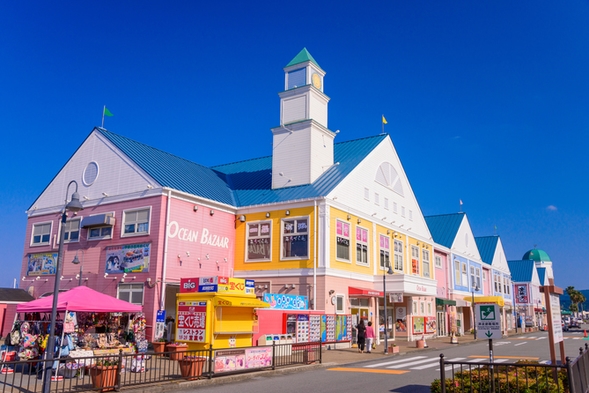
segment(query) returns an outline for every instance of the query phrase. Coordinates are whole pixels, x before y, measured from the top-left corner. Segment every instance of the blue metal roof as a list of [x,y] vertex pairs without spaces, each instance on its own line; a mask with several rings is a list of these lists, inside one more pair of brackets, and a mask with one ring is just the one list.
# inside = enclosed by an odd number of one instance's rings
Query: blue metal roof
[[490,266],[492,264],[495,253],[498,243],[499,236],[495,235],[493,236],[475,237],[475,241],[481,257],[482,261]]
[[340,163],[333,166],[324,173],[312,184],[276,189],[271,189],[271,174],[272,160],[270,156],[217,166],[209,168],[165,152],[97,127],[95,130],[103,135],[163,187],[167,187],[226,204],[238,207],[305,199],[325,196],[338,184],[379,144],[389,135],[380,135],[334,144],[334,163]]
[[465,213],[462,212],[458,213],[429,216],[424,217],[434,241],[439,244],[449,248],[451,248],[460,226],[465,216]]
[[517,260],[515,261],[508,261],[508,265],[511,273],[512,281],[515,282],[530,282],[532,281],[534,266],[534,261],[528,260]]
[[543,286],[545,281],[546,275],[546,268],[539,268],[535,269],[537,270],[541,286],[542,284]]

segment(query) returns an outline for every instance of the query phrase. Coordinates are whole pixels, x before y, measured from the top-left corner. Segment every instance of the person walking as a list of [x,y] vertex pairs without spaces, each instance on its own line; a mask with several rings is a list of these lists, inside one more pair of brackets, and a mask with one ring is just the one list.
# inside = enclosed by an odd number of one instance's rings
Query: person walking
[[365,348],[366,328],[363,319],[360,319],[360,321],[356,327],[357,333],[358,352],[363,353]]
[[373,344],[375,337],[375,332],[371,322],[370,320],[367,324],[365,335],[366,341],[366,347],[367,353],[371,353],[372,347],[373,349]]

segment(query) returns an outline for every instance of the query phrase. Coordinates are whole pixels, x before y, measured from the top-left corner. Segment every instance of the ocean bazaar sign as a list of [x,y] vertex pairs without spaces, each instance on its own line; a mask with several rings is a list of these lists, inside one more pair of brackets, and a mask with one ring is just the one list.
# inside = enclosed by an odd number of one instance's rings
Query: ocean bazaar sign
[[177,238],[183,241],[198,243],[226,249],[229,248],[229,238],[227,237],[211,233],[208,229],[203,227],[202,231],[180,227],[177,221],[173,221],[169,223],[168,232],[168,238]]

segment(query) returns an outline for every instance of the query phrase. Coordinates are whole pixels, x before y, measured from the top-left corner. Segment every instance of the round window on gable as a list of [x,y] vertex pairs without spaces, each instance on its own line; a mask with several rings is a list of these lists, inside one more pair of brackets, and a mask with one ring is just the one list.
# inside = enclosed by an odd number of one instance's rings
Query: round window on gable
[[83,176],[83,181],[86,186],[89,186],[93,184],[97,178],[99,173],[99,168],[97,163],[93,161],[93,162],[88,163],[84,171]]

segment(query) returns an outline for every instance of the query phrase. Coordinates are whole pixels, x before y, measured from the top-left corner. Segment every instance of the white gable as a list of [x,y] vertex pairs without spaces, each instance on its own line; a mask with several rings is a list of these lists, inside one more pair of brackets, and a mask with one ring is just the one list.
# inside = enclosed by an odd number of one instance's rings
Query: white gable
[[94,130],[83,143],[34,203],[28,214],[39,214],[62,209],[65,203],[66,193],[68,201],[75,190],[75,184],[67,190],[68,184],[73,180],[77,181],[80,200],[85,207],[110,202],[117,196],[134,194],[136,198],[143,194],[156,192],[152,190],[159,187],[156,182],[133,163],[107,140]]
[[510,273],[510,271],[505,254],[505,252],[500,238],[498,238],[495,250],[491,264],[494,269],[500,271],[504,273]]
[[455,237],[451,248],[454,252],[467,258],[471,260],[479,262],[481,259],[479,251],[470,225],[468,219],[465,214]]
[[431,240],[431,235],[405,172],[390,137],[387,137],[342,181],[335,188],[327,197],[335,199],[340,205],[350,207],[349,211],[368,218],[377,223],[396,229],[413,237]]

